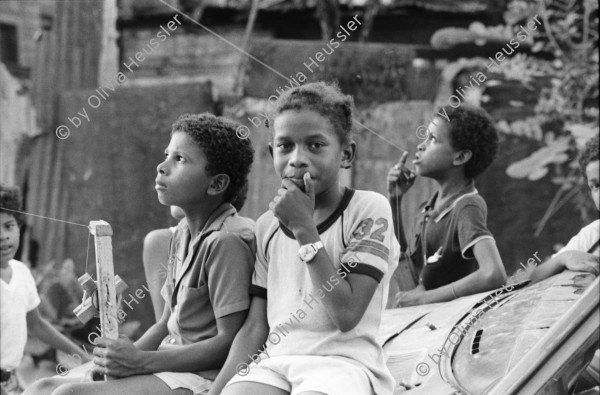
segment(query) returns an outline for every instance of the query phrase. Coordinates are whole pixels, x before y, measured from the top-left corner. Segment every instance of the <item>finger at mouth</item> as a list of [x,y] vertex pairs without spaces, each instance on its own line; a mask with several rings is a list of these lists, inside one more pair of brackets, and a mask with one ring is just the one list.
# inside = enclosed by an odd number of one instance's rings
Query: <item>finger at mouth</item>
[[305,191],[305,187],[304,180],[298,179],[290,179],[296,186],[304,192]]

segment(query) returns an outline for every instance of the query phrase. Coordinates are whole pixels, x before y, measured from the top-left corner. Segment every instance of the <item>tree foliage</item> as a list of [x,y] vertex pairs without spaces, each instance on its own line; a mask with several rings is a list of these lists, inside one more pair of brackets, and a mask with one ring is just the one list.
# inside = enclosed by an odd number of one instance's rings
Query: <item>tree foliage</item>
[[[550,174],[552,181],[559,187],[536,231],[538,235],[550,217],[561,207],[569,201],[574,202],[584,220],[588,221],[592,218],[587,188],[581,179],[577,165],[577,151],[582,148],[586,141],[599,131],[598,85],[598,2],[593,0],[544,0],[540,1],[510,1],[504,16],[507,25],[516,30],[520,24],[536,15],[543,21],[543,28],[533,33],[532,55],[516,55],[503,72],[512,79],[520,79],[524,85],[536,78],[542,78],[547,82],[541,89],[534,116],[520,123],[517,128],[504,124],[504,132],[522,133],[541,142],[542,146],[528,157],[514,163],[507,168],[507,175],[516,178],[525,178],[536,181]],[[551,61],[535,55],[545,53],[553,55]]]

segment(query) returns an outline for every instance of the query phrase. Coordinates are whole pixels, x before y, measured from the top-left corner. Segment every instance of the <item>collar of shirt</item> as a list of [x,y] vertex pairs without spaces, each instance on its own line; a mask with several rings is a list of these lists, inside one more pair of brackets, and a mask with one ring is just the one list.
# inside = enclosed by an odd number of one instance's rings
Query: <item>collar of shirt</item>
[[[191,237],[194,242],[211,233],[220,230],[223,226],[227,227],[224,223],[227,218],[232,215],[236,213],[235,208],[229,203],[223,203],[215,209],[206,222],[202,230],[198,234]],[[188,237],[188,242],[191,235],[188,224],[186,218],[181,220],[180,226],[182,226],[186,232]]]
[[225,223],[227,218],[236,213],[236,209],[229,203],[224,203],[215,209],[200,232],[192,238],[186,218],[182,219],[179,225],[184,233],[181,246],[190,246],[189,251],[187,247],[179,248],[176,254],[176,259],[181,264],[175,266],[174,279],[175,277],[177,284],[193,260],[193,257],[198,245],[205,237],[213,232],[221,230],[222,227],[227,227]]
[[474,185],[474,181],[472,179],[468,184],[451,196],[445,203],[445,204],[436,211],[432,211],[439,192],[436,192],[432,197],[426,204],[422,211],[424,213],[431,210],[431,216],[435,216],[434,222],[438,222],[455,208],[456,204],[463,198],[467,196],[473,195],[478,193],[478,192]]

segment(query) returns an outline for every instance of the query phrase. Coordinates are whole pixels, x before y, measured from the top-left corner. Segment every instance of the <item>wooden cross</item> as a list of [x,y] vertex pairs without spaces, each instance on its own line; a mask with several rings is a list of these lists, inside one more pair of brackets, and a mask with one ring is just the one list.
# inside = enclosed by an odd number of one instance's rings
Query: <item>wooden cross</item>
[[81,304],[74,309],[75,314],[84,324],[98,314],[100,319],[101,336],[112,339],[118,339],[118,326],[117,295],[123,292],[129,286],[118,276],[114,276],[111,236],[113,232],[111,227],[106,221],[90,221],[90,233],[94,235],[96,259],[97,281],[94,281],[88,273],[80,277],[79,281],[84,290],[84,298]]

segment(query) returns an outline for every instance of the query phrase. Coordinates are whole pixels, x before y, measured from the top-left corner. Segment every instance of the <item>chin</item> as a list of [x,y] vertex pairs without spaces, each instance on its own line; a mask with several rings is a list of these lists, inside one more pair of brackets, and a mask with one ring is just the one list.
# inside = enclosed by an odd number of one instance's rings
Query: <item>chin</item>
[[160,204],[167,206],[171,206],[176,204],[171,203],[166,197],[160,194],[158,194],[158,197],[157,197]]

